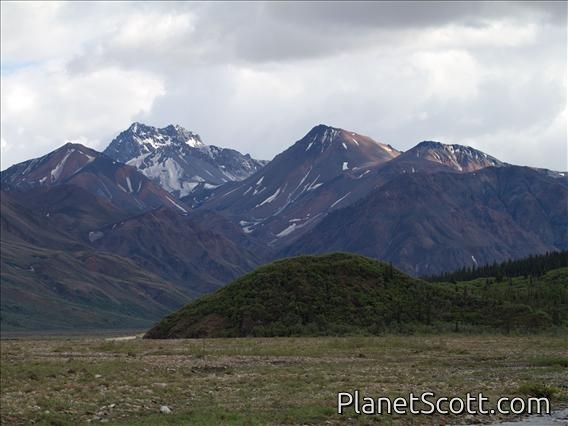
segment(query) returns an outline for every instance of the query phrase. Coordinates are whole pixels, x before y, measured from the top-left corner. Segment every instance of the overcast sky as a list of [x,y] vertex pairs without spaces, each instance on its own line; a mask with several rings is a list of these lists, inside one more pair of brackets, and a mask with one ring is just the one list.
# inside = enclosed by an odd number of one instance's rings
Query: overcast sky
[[101,150],[134,120],[161,127],[174,122],[200,134],[205,143],[234,148],[262,159],[269,159],[302,137],[312,126],[321,123],[356,131],[405,151],[424,139],[470,145],[507,162],[567,171],[567,2],[540,3],[446,2],[430,3],[312,2],[223,3],[1,2],[1,168],[46,153],[72,139]]

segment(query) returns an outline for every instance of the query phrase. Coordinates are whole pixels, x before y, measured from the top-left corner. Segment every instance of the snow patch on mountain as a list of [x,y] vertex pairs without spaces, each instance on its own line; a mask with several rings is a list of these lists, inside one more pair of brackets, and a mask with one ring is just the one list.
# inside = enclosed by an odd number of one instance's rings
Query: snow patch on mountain
[[297,223],[293,223],[276,235],[279,238],[286,236],[290,234],[297,229],[298,226]]
[[182,212],[184,213],[188,213],[187,209],[186,209],[171,197],[170,196],[169,200],[172,204],[173,205]]
[[133,189],[130,178],[127,175],[126,180],[130,194],[131,193],[133,192]]
[[62,159],[50,173],[51,177],[51,181],[54,182],[58,180],[61,174],[62,169],[64,166],[67,160],[72,153],[75,152],[75,149],[71,149],[67,151],[67,152],[63,159]]
[[262,206],[266,204],[270,203],[275,200],[278,196],[280,194],[281,188],[278,188],[274,193],[259,204],[256,207]]
[[337,200],[332,204],[331,204],[330,208],[334,208],[337,205],[352,193],[351,192],[350,190],[349,192]]
[[245,234],[249,234],[253,232],[255,227],[261,223],[261,221],[249,221],[241,220],[239,223],[242,229]]
[[312,191],[318,188],[322,185],[323,185],[323,182],[318,182],[320,176],[318,173],[318,176],[309,184],[305,190],[306,191]]

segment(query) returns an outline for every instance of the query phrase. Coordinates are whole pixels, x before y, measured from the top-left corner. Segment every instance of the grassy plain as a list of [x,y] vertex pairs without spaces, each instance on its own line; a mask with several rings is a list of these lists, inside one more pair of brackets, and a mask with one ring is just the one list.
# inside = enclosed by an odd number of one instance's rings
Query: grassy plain
[[[44,339],[28,338],[1,341],[1,423],[7,425],[70,425],[100,422],[117,425],[153,425],[186,424],[209,425],[232,424],[248,425],[269,424],[303,425],[308,424],[392,424],[411,425],[488,423],[498,420],[498,416],[360,416],[350,410],[341,416],[336,413],[337,392],[359,390],[362,395],[395,397],[430,391],[446,396],[464,396],[466,392],[483,392],[494,403],[499,396],[550,395],[553,409],[566,406],[568,402],[568,347],[566,335],[536,335],[524,336],[447,334],[443,335],[356,337],[208,339],[182,340],[108,340],[102,337],[64,337]],[[159,413],[164,404],[172,410],[170,414]]]

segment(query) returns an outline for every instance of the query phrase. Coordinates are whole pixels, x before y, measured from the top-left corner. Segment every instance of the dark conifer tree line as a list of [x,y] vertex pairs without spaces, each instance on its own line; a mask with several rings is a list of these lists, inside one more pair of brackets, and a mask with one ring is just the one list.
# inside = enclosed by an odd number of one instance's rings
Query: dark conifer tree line
[[458,270],[435,276],[422,277],[426,280],[434,282],[448,282],[467,281],[479,278],[490,277],[494,277],[498,283],[512,277],[539,277],[551,270],[564,267],[568,267],[568,250],[556,252],[550,252],[540,255],[532,255],[526,258],[517,260],[510,260],[498,264],[496,263],[475,267],[464,267]]

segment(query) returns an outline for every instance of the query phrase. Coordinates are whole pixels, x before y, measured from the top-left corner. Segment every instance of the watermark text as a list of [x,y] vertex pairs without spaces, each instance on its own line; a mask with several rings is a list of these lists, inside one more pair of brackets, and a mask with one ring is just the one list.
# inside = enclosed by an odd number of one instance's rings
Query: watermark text
[[505,397],[497,399],[496,409],[489,408],[489,399],[481,393],[475,394],[467,393],[465,397],[438,397],[432,392],[427,392],[417,395],[410,393],[407,398],[403,397],[394,398],[361,396],[359,390],[351,392],[338,392],[337,397],[337,413],[342,415],[346,408],[352,407],[356,414],[374,415],[379,414],[412,414],[417,415],[426,414],[452,414],[456,415],[465,414],[476,414],[489,415],[498,413],[506,415],[511,414],[550,414],[550,401],[546,398],[530,397],[526,399],[518,397],[511,398]]

